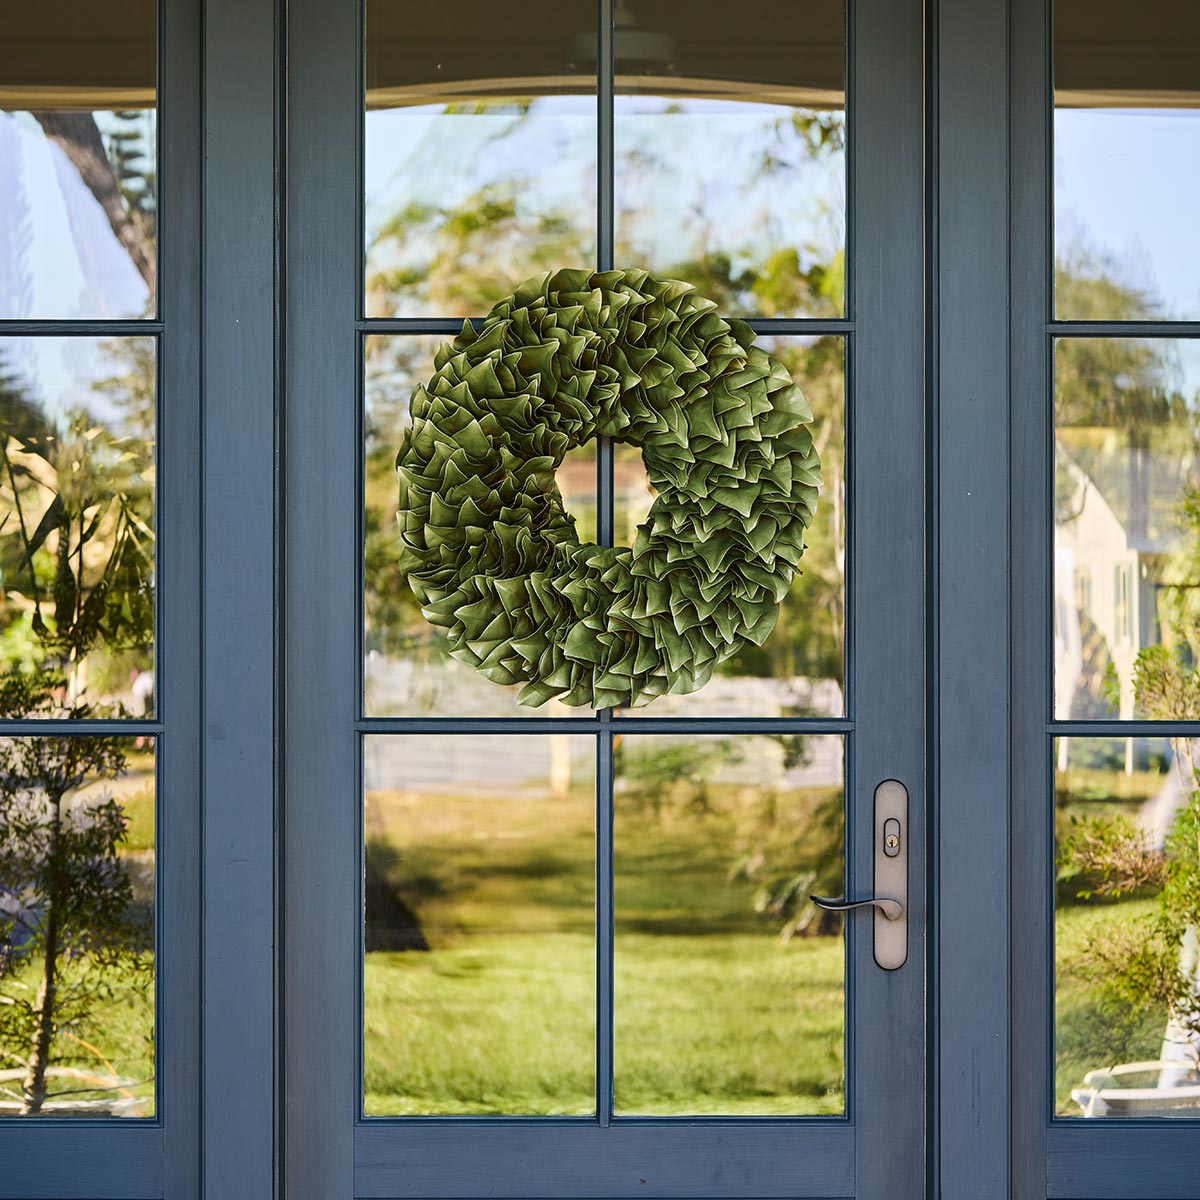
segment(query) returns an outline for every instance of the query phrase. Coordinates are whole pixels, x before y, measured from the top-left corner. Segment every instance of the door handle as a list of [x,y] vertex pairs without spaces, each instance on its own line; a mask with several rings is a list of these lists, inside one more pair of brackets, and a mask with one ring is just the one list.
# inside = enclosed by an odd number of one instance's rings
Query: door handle
[[827,911],[846,911],[864,907],[874,906],[880,909],[885,919],[892,921],[900,919],[904,911],[903,905],[894,899],[883,897],[874,897],[853,901],[842,898],[828,898],[812,895],[809,899],[819,907]]
[[827,911],[845,911],[868,907],[874,907],[874,956],[878,965],[886,970],[897,970],[907,959],[908,893],[908,795],[906,787],[897,780],[885,780],[877,786],[874,796],[874,888],[876,895],[856,900],[810,896],[813,903]]

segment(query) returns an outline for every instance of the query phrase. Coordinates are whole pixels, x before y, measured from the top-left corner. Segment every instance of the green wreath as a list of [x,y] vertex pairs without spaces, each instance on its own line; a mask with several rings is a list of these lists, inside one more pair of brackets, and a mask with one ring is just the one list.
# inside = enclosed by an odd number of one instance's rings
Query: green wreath
[[[599,272],[564,270],[526,283],[494,307],[477,332],[467,323],[454,342],[439,347],[433,378],[413,391],[411,420],[397,458],[402,569],[429,622],[447,630],[450,653],[499,684],[523,683],[518,702],[535,707],[556,696],[571,706],[638,706],[665,694],[693,692],[746,643],[761,645],[770,633],[804,550],[803,535],[814,514],[821,474],[810,431],[811,410],[784,365],[753,344],[754,334],[742,321],[725,322],[691,285],[635,270]],[[554,478],[565,454],[598,434],[640,447],[656,498],[632,548],[581,544]]]

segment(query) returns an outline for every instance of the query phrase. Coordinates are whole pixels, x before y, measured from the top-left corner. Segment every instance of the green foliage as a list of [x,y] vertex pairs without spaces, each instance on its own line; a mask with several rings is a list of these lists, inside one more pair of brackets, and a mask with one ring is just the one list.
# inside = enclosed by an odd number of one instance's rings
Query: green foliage
[[[426,199],[409,201],[376,231],[368,284],[373,312],[485,312],[511,288],[514,260],[530,273],[590,260],[593,252],[569,211],[535,212],[521,206],[524,184],[514,173],[448,206]],[[841,680],[844,637],[845,440],[843,350],[840,338],[822,338],[812,343],[790,338],[770,345],[807,394],[819,418],[814,431],[825,483],[800,574],[767,647],[744,644],[720,670],[722,674]],[[372,399],[366,470],[365,564],[369,647],[420,664],[445,656],[445,637],[422,620],[416,601],[395,569],[398,543],[393,465],[387,450],[407,422],[407,405],[389,401],[392,411],[378,412]],[[841,312],[844,295],[844,252],[824,257],[808,246],[774,247],[765,255],[743,255],[744,265],[735,268],[728,253],[697,243],[695,256],[672,263],[665,275],[690,283],[727,313],[748,305],[765,314]],[[779,119],[774,142],[761,163],[764,175],[794,169],[797,158],[815,160],[844,153],[845,126],[842,114],[795,111]],[[427,368],[413,338],[372,339],[367,350],[374,362],[416,382]],[[495,137],[499,142],[514,135],[530,110],[526,101],[472,106],[471,110],[515,116]]]
[[1165,857],[1150,846],[1144,832],[1123,815],[1109,818],[1073,816],[1067,835],[1059,841],[1058,882],[1072,884],[1079,899],[1090,899],[1096,896],[1119,898],[1161,888],[1166,879],[1168,868]]
[[1133,1017],[1152,1010],[1166,1014],[1171,1025],[1193,1049],[1200,1041],[1200,1010],[1197,1006],[1196,930],[1200,922],[1200,797],[1195,789],[1199,777],[1192,775],[1186,804],[1176,814],[1162,854],[1149,847],[1144,834],[1124,817],[1078,820],[1059,848],[1059,880],[1070,881],[1081,899],[1096,897],[1118,900],[1150,892],[1155,905],[1135,922],[1111,922],[1085,940],[1075,963],[1080,976],[1090,980],[1104,1004],[1127,1007]]
[[[142,922],[133,903],[133,886],[118,854],[127,834],[123,807],[110,795],[93,792],[95,785],[116,779],[125,771],[126,755],[122,740],[113,736],[46,736],[0,739],[0,882],[0,1007],[0,1056],[26,1066],[19,1093],[24,1113],[35,1114],[56,1097],[49,1069],[60,1038],[88,1019],[94,1008],[113,997],[114,977],[127,983],[132,975],[151,979],[150,930]],[[0,719],[17,716],[86,718],[94,713],[82,705],[63,712],[55,698],[60,680],[11,672],[0,679]]]
[[636,815],[649,839],[663,829],[687,824],[696,838],[709,828],[715,841],[733,852],[723,869],[729,885],[749,889],[751,909],[786,942],[793,937],[836,933],[841,927],[841,916],[821,910],[810,901],[811,894],[838,895],[844,885],[844,793],[840,788],[800,794],[760,780],[743,791],[729,780],[769,743],[780,748],[779,770],[786,773],[810,760],[810,741],[804,736],[774,735],[754,739],[749,748],[741,740],[709,738],[654,742],[620,739],[615,746],[620,808],[630,823]]
[[[87,699],[87,657],[102,646],[108,656],[151,646],[154,632],[153,446],[140,433],[153,427],[154,379],[152,342],[127,338],[110,347],[115,373],[95,386],[127,421],[98,422],[81,402],[53,419],[10,371],[0,377],[0,472],[4,508],[0,523],[0,718],[82,718],[109,715],[109,710]],[[0,741],[0,1061],[22,1067],[19,1086],[4,1088],[31,1115],[56,1102],[103,1104],[132,1094],[102,1053],[80,1035],[94,1013],[149,988],[153,975],[152,917],[135,903],[133,884],[122,858],[129,830],[123,805],[105,787],[126,773],[127,740],[95,735],[45,735]],[[99,1059],[106,1073],[61,1065],[78,1056],[80,1046]]]
[[154,145],[147,113],[134,110],[113,112],[116,127],[104,138],[106,154],[122,198],[130,211],[153,218],[156,208],[156,171],[154,163]]
[[1165,1011],[1152,995],[1130,995],[1120,986],[1108,987],[1108,963],[1096,956],[1095,947],[1108,947],[1119,961],[1127,957],[1123,952],[1137,953],[1153,911],[1154,901],[1133,899],[1116,904],[1084,905],[1059,909],[1056,919],[1056,986],[1055,1009],[1056,1113],[1078,1112],[1070,1095],[1090,1069],[1122,1062],[1153,1061],[1159,1057],[1166,1017]]
[[376,261],[389,264],[371,271],[367,283],[372,315],[393,315],[419,309],[424,312],[485,312],[512,291],[512,261],[519,260],[531,274],[586,262],[592,255],[566,214],[527,213],[519,203],[520,183],[511,179],[487,185],[452,207],[414,201],[382,225],[374,237]]
[[[128,413],[128,433],[98,420],[80,403],[53,420],[11,373],[0,377],[0,472],[5,504],[0,520],[0,589],[6,628],[26,620],[47,665],[77,672],[89,652],[102,643],[112,653],[151,645],[154,627],[153,447],[140,432],[152,426],[154,376],[151,343],[141,339],[114,343],[113,356],[127,355],[120,373],[97,386]],[[14,643],[4,661],[30,661],[33,648],[27,641]]]

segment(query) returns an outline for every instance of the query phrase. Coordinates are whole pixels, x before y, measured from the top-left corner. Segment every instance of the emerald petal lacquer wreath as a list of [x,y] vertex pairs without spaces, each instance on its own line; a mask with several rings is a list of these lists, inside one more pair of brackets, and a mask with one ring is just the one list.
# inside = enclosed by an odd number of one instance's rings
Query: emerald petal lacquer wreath
[[[399,563],[429,622],[446,630],[450,653],[499,684],[523,684],[518,702],[535,707],[556,696],[571,706],[637,706],[669,693],[692,693],[745,644],[761,645],[771,632],[804,550],[803,536],[814,515],[821,474],[809,427],[813,414],[785,366],[760,348],[745,323],[725,320],[690,285],[637,270],[598,272],[564,270],[527,283],[494,307],[477,332],[469,325],[435,355],[435,375],[412,394],[410,425],[397,458],[402,549]],[[566,453],[599,435],[640,447],[656,498],[632,548],[582,544],[554,479]]]

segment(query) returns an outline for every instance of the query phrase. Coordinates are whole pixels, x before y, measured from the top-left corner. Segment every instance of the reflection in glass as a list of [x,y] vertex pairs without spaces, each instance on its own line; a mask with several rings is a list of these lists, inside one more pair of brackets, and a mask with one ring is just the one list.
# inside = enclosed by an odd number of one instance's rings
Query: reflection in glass
[[1200,718],[1200,678],[1195,673],[1200,633],[1200,344],[1188,341],[1096,338],[1061,340],[1055,353],[1055,711],[1058,718],[1142,717],[1167,720]]
[[1054,72],[1056,316],[1060,319],[1194,319],[1200,315],[1200,227],[1195,218],[1195,197],[1200,186],[1200,8],[1190,0],[1152,0],[1136,7],[1079,0],[1060,0],[1055,5]]
[[[0,1116],[151,1117],[155,1114],[154,1052],[155,796],[152,739],[81,736],[0,739]],[[62,715],[52,689],[35,677],[0,679],[0,720],[30,711],[39,716]]]
[[809,894],[841,895],[844,869],[844,777],[842,740],[833,736],[676,736],[623,734],[616,747],[614,812],[615,1006],[615,1110],[624,1115],[801,1115],[842,1113],[844,1106],[844,955],[841,918],[813,907]]
[[54,681],[59,704],[79,717],[108,715],[153,716],[154,710],[155,419],[155,345],[150,338],[0,337],[0,681],[15,672],[34,672]]
[[580,46],[595,41],[596,6],[586,0],[540,1],[502,8],[477,0],[448,5],[431,1],[368,0],[366,8],[366,106],[365,157],[366,315],[480,315],[527,278],[558,268],[594,266],[596,215],[596,125],[595,68],[580,59]]
[[1200,1117],[1200,809],[1197,774],[1199,743],[1189,738],[1075,738],[1058,739],[1055,820],[1058,864],[1056,911],[1056,1111],[1065,1117]]
[[[844,344],[840,338],[759,337],[758,344],[785,363],[804,392],[814,414],[814,436],[822,467],[821,497],[799,573],[781,608],[777,625],[762,647],[747,647],[720,667],[707,686],[693,694],[661,697],[637,712],[641,715],[738,716],[840,716],[844,711],[845,573],[846,535]],[[639,523],[645,520],[654,497],[637,447],[617,446],[615,473],[615,541],[632,546]]]
[[[398,568],[399,541],[395,460],[408,419],[411,391],[434,373],[434,355],[442,339],[434,337],[376,336],[365,338],[364,581],[364,711],[370,716],[551,716],[573,712],[556,700],[534,709],[516,704],[521,685],[504,686],[491,682],[472,667],[449,656],[443,631],[426,621],[412,592]],[[594,541],[596,528],[596,462],[594,442],[569,453],[556,474],[556,484],[576,522],[580,541]]]
[[595,837],[595,745],[590,736],[382,736],[365,738],[366,954],[364,977],[364,1110],[367,1115],[496,1114],[585,1114],[594,1112],[595,962],[594,913]]
[[728,313],[770,316],[836,316],[844,312],[846,203],[845,10],[842,0],[820,0],[800,5],[788,0],[736,6],[705,0],[681,6],[668,0],[624,0],[616,6],[615,50],[616,68],[615,147],[616,265],[640,265],[664,276],[689,280]]
[[0,318],[112,318],[154,316],[156,285],[156,6],[153,0],[121,0],[100,4],[79,0],[67,0],[53,5],[6,5],[0,51]]

